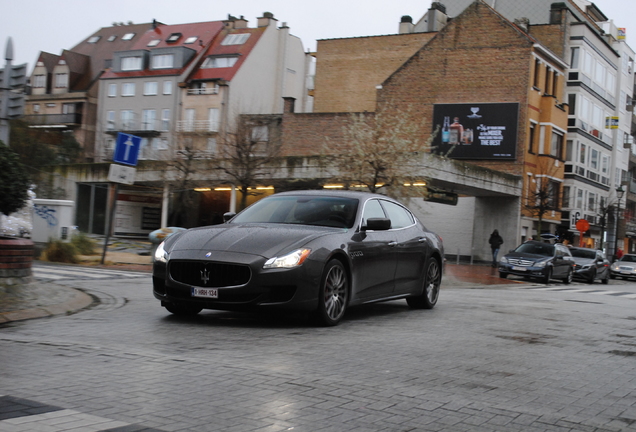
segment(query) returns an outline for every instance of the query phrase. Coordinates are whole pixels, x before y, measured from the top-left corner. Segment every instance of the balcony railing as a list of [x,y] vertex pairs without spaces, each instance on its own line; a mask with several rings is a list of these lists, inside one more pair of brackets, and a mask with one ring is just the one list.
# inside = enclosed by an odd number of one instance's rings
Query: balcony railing
[[74,113],[70,114],[44,114],[24,115],[24,121],[32,125],[37,126],[71,125],[81,125],[82,119],[82,115],[79,113]]
[[218,87],[212,87],[208,88],[191,88],[187,90],[187,94],[190,95],[211,95],[220,93]]
[[107,122],[105,126],[105,131],[108,133],[115,134],[118,132],[125,132],[139,135],[154,136],[158,135],[162,132],[169,131],[170,126],[170,122],[161,120],[147,121],[141,121],[131,120],[129,121]]
[[189,121],[187,120],[177,121],[177,132],[202,132],[213,133],[218,131],[218,122],[212,122],[207,120]]

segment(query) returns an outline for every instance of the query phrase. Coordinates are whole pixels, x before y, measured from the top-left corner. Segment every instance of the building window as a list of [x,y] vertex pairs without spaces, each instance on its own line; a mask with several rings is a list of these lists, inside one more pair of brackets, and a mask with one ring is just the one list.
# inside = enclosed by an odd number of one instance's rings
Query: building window
[[147,45],[148,47],[152,47],[157,46],[160,42],[162,40],[158,39],[154,39],[150,41],[149,41]]
[[210,108],[208,113],[209,129],[207,130],[215,132],[218,131],[219,108]]
[[161,122],[163,131],[169,131],[170,127],[170,109],[163,109],[162,112],[162,117]]
[[551,81],[552,74],[551,69],[550,67],[546,67],[545,79],[544,88],[544,94],[548,94],[549,95],[553,94],[552,90]]
[[217,147],[217,143],[216,138],[212,137],[213,138],[208,138],[207,143],[207,149],[206,149],[208,153],[212,154],[216,153]]
[[152,58],[152,69],[159,69],[174,68],[174,54],[164,54],[162,55],[154,55]]
[[601,159],[601,171],[602,173],[607,175],[609,172],[609,158],[607,155],[603,155]]
[[172,33],[166,40],[167,43],[173,43],[177,42],[182,35],[182,33]]
[[586,157],[586,145],[582,143],[580,143],[579,156],[579,163],[583,165],[585,165]]
[[35,75],[33,81],[33,87],[36,88],[44,88],[46,85],[46,76],[44,75]]
[[531,122],[530,124],[529,133],[529,139],[528,152],[534,154],[534,145],[536,134],[535,135],[536,128],[536,124],[535,124]]
[[109,84],[108,85],[108,97],[116,97],[117,95],[117,84],[115,83],[111,83]]
[[256,126],[252,127],[252,140],[260,142],[268,141],[269,140],[268,135],[268,127],[265,125],[258,125],[260,126]]
[[164,95],[168,95],[172,94],[172,85],[173,85],[172,81],[164,81],[163,84],[163,93]]
[[572,140],[567,140],[566,145],[566,152],[565,161],[567,162],[571,162],[575,161],[573,159],[574,149],[573,147],[574,145]]
[[240,45],[245,43],[250,36],[250,33],[242,33],[240,34],[230,34],[225,37],[221,44],[222,45]]
[[576,202],[576,209],[584,210],[583,209],[583,196],[584,192],[582,189],[578,189],[577,191]]
[[163,150],[168,149],[168,140],[165,138],[160,138],[158,144],[158,148],[159,150]]
[[597,170],[598,168],[599,156],[599,152],[595,149],[591,149],[590,154],[590,168]]
[[157,95],[158,83],[156,82],[145,82],[144,85],[144,95]]
[[142,70],[142,60],[141,56],[135,56],[131,57],[125,57],[121,58],[121,71],[127,71]]
[[594,212],[596,208],[596,196],[595,194],[590,192],[588,195],[588,200],[587,211],[592,212]]
[[184,44],[191,44],[195,42],[198,38],[198,36],[190,36],[192,37],[188,37],[184,42]]
[[573,94],[568,94],[568,115],[575,115],[576,113],[576,94],[571,93]]
[[134,111],[130,110],[122,110],[120,113],[121,124],[122,130],[133,130],[134,126]]
[[578,69],[579,65],[579,52],[580,52],[578,47],[573,47],[571,50],[571,56],[570,69]]
[[135,96],[135,83],[124,83],[122,86],[122,96]]
[[145,109],[142,114],[143,116],[143,122],[142,129],[145,130],[155,130],[156,110],[152,109]]
[[551,146],[551,156],[561,159],[562,157],[562,153],[563,135],[560,134],[553,131],[552,133]]
[[132,39],[135,35],[135,33],[126,33],[122,38],[122,40],[127,41]]
[[194,126],[196,115],[196,110],[194,109],[186,109],[185,112],[185,120],[184,131],[189,132],[195,131],[194,130]]
[[114,130],[115,128],[115,111],[107,111],[107,127],[106,125],[107,130]]
[[39,113],[40,111],[40,105],[38,104],[34,104],[33,107],[33,112],[35,113]]
[[563,189],[563,202],[562,204],[563,208],[569,208],[570,206],[570,187],[568,186],[564,186]]
[[55,77],[55,87],[58,88],[67,88],[68,86],[68,74],[66,73],[57,73]]
[[101,38],[101,36],[91,36],[87,41],[87,43],[94,44],[98,42]]
[[534,79],[533,86],[537,89],[539,89],[540,81],[541,62],[539,59],[535,59],[534,74]]
[[223,68],[235,66],[234,65],[239,58],[235,57],[211,57],[206,59],[200,68]]

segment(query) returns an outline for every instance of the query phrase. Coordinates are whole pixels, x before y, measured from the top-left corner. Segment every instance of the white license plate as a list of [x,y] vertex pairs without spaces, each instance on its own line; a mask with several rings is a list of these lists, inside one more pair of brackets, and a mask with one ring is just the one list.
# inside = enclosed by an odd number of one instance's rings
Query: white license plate
[[211,298],[218,298],[218,289],[214,288],[209,288],[191,287],[191,293],[192,297]]
[[525,271],[528,270],[524,267],[516,266],[514,266],[513,265],[512,270],[517,271]]
[[630,275],[633,273],[629,271],[621,271],[621,274]]

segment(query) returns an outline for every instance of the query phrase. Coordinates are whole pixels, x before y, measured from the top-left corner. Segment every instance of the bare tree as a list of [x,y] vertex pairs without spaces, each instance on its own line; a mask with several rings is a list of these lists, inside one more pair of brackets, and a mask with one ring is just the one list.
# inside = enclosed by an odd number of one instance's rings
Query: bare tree
[[423,181],[422,173],[415,173],[414,160],[430,153],[432,143],[437,131],[432,134],[426,130],[427,126],[424,120],[410,109],[406,111],[386,110],[376,113],[352,113],[343,129],[343,146],[338,146],[328,141],[323,148],[325,156],[338,171],[333,180],[345,182],[347,187],[362,186],[372,192],[386,191],[390,196],[412,196],[416,189],[405,187],[417,181]]
[[268,171],[268,166],[278,157],[280,146],[280,132],[278,126],[278,116],[264,115],[239,115],[236,119],[235,126],[220,135],[218,168],[232,179],[241,193],[240,209],[246,208],[248,195],[258,195],[252,188]]
[[552,179],[560,177],[557,175],[558,168],[548,163],[543,163],[536,175],[536,188],[531,188],[530,182],[528,185],[528,198],[523,207],[529,214],[538,219],[537,226],[537,232],[540,237],[541,234],[544,217],[552,211],[561,211],[560,204],[560,187],[561,183]]

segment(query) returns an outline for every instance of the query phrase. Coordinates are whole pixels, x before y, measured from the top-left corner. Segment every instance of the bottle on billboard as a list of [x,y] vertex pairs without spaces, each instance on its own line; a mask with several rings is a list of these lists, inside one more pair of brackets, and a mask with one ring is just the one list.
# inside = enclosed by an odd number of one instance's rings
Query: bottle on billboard
[[463,126],[459,122],[459,118],[455,117],[453,122],[450,126],[450,131],[449,144],[454,145],[459,144],[463,140],[464,130]]
[[442,143],[447,144],[449,143],[450,135],[450,121],[449,116],[445,116],[444,119],[442,130]]

